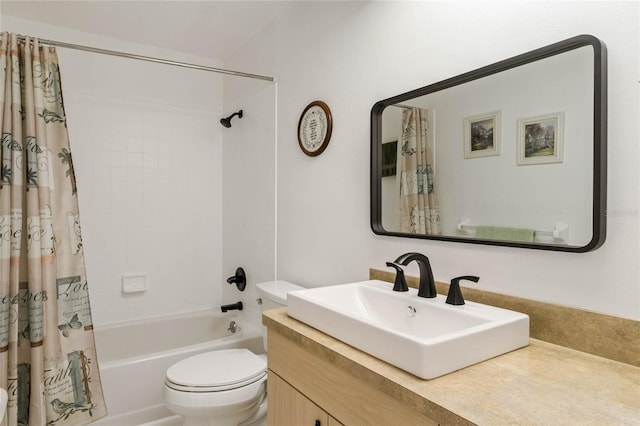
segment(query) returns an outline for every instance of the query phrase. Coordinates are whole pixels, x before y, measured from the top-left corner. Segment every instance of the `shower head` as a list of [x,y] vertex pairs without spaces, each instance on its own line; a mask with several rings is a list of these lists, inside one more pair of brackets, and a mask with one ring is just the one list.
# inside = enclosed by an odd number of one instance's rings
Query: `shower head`
[[240,118],[244,117],[243,116],[243,110],[239,110],[239,111],[234,113],[228,117],[220,119],[220,123],[226,128],[230,128],[231,126],[231,119],[235,116],[237,115]]

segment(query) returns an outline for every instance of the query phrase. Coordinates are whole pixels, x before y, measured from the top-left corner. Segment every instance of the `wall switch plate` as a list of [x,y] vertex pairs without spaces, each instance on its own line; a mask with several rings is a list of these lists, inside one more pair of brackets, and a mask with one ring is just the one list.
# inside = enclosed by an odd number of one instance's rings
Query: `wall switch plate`
[[146,291],[146,274],[130,274],[122,276],[122,293],[131,293],[142,292]]

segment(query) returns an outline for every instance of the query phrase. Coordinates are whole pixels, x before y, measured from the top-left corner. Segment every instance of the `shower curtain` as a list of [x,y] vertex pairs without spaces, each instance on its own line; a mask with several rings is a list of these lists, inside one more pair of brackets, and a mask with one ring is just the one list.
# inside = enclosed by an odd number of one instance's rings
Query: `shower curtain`
[[106,412],[97,362],[83,252],[75,181],[64,111],[57,54],[53,47],[40,47],[37,39],[19,40],[15,34],[2,33],[0,49],[0,115],[2,136],[0,163],[0,386],[8,390],[9,400],[4,425],[84,425],[105,416]]
[[427,139],[428,123],[427,119],[428,111],[420,108],[408,108],[403,111],[402,122],[402,137],[400,147],[400,224],[401,232],[414,234],[435,235],[440,234],[440,219],[433,172],[433,155]]

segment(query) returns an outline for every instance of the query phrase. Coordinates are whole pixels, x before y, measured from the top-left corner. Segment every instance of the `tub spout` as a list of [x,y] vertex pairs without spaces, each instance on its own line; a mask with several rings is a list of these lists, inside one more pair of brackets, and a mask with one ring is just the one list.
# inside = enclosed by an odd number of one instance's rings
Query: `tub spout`
[[224,313],[231,310],[243,310],[243,304],[240,300],[239,302],[233,304],[223,305],[221,307],[221,311]]

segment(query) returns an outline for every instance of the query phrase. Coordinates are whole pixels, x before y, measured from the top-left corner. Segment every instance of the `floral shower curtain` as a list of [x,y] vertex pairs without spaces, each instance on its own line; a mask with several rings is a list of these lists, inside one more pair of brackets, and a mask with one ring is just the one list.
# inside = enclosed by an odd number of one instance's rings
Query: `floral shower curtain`
[[427,138],[428,123],[427,119],[428,111],[420,108],[408,108],[403,111],[402,124],[402,137],[400,148],[400,232],[429,235],[440,235],[440,220],[439,211],[434,180],[432,151]]
[[64,112],[57,55],[53,47],[40,47],[37,39],[19,40],[15,34],[2,33],[0,49],[0,115],[2,136],[0,164],[0,386],[8,390],[9,400],[4,425],[84,425],[105,416],[106,412],[97,362],[84,261],[75,181]]

